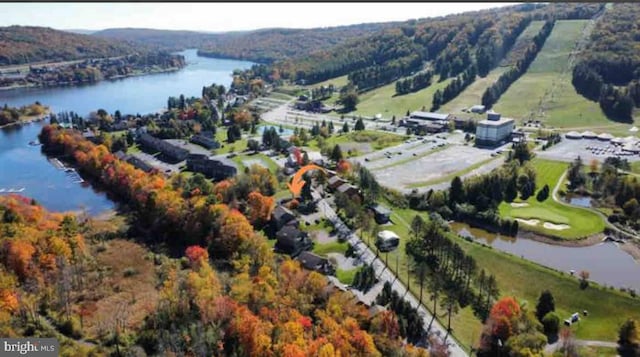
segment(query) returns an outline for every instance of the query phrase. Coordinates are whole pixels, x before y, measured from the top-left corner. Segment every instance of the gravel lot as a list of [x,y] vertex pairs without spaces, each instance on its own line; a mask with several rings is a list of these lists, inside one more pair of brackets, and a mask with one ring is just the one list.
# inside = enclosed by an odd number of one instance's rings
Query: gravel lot
[[[618,151],[614,145],[607,141],[602,141],[595,139],[571,139],[563,138],[561,142],[544,151],[537,151],[538,157],[546,159],[569,162],[573,161],[576,157],[580,156],[584,163],[587,164],[594,159],[602,162],[608,157],[615,156]],[[621,158],[625,158],[629,161],[640,161],[640,154],[629,155],[620,155]],[[587,149],[588,146],[593,149]]]
[[[443,150],[420,157],[405,163],[389,167],[377,166],[382,168],[372,170],[379,182],[383,185],[403,190],[410,190],[409,185],[426,181],[435,180],[448,175],[465,169],[477,163],[491,158],[492,150],[481,149],[470,146],[458,145],[452,145]],[[408,154],[397,155],[406,158]],[[382,165],[388,165],[389,163],[382,161]],[[402,159],[396,159],[397,162]]]

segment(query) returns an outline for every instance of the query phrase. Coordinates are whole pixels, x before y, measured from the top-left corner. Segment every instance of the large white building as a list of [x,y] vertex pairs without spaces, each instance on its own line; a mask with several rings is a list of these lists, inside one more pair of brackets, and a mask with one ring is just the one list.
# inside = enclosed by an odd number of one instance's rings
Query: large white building
[[495,113],[490,113],[493,115],[488,115],[489,119],[481,121],[477,124],[476,135],[476,146],[495,146],[508,139],[514,130],[514,120],[509,118],[501,118],[499,114]]

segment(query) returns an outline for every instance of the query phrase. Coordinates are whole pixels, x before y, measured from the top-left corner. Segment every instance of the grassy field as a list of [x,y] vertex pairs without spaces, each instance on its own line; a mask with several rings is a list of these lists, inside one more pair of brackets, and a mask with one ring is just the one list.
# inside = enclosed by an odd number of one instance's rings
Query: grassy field
[[294,97],[290,95],[282,93],[276,92],[272,92],[266,97],[268,98],[272,98],[280,100],[289,100],[294,99]]
[[311,88],[317,88],[323,86],[327,86],[331,84],[332,84],[337,88],[341,87],[348,84],[348,75],[344,75],[342,76],[333,78],[314,84],[308,86]]
[[[615,341],[618,326],[628,317],[640,318],[640,301],[614,290],[605,289],[593,284],[585,290],[580,290],[577,280],[567,275],[503,252],[456,237],[452,238],[470,255],[475,259],[479,267],[496,276],[502,296],[516,296],[520,302],[527,301],[530,308],[534,308],[540,292],[545,289],[550,289],[555,297],[557,311],[562,317],[577,311],[588,310],[590,315],[572,328],[577,338],[610,341]],[[409,223],[417,213],[428,220],[426,212],[419,212],[408,209],[393,208],[392,218],[393,224],[383,228],[396,232],[401,238],[400,247],[386,256],[389,269],[393,270],[405,285],[410,277],[410,289],[415,296],[419,296],[419,283],[415,275],[408,273],[408,259],[405,253],[405,245],[410,236]],[[482,324],[475,316],[471,308],[467,306],[452,318],[453,335],[467,351],[471,345],[476,346],[482,329]],[[423,291],[423,304],[431,310],[433,303],[428,300],[428,290]],[[372,240],[365,234],[360,237],[375,250]],[[389,206],[394,207],[388,202],[383,202]],[[385,254],[380,256],[385,261]],[[438,308],[439,315],[443,312]],[[441,322],[447,323],[442,317]]]
[[[485,78],[477,77],[475,81],[454,99],[442,106],[440,111],[454,114],[459,113],[464,109],[468,108],[473,105],[481,104],[481,99],[484,91],[498,79],[500,75],[507,71],[513,63],[512,57],[517,56],[510,51],[505,57],[504,61],[507,65],[498,67],[489,72]],[[522,49],[526,47],[530,41],[540,30],[544,22],[542,21],[533,21],[520,35],[516,41],[512,50],[520,53]]]
[[[568,167],[567,163],[537,159],[533,159],[533,163],[537,173],[536,182],[537,190],[541,189],[546,183],[550,189],[550,195],[545,201],[539,202],[534,195],[525,201],[517,200],[515,201],[528,203],[527,207],[513,207],[508,203],[504,202],[499,206],[500,216],[525,219],[537,219],[541,221],[535,226],[521,224],[520,227],[545,234],[555,236],[564,239],[579,239],[600,232],[604,229],[604,222],[598,215],[586,209],[567,207],[553,200],[551,193],[562,175]],[[559,224],[568,224],[571,228],[562,230],[553,230],[542,227],[544,221]]]
[[[351,131],[345,134],[335,134],[326,139],[326,145],[329,147],[350,143],[366,143],[370,144],[372,150],[379,150],[402,143],[407,137],[403,135],[376,131],[364,130],[362,131]],[[316,139],[309,141],[306,147],[316,151],[320,149]],[[341,147],[344,154],[348,156],[347,151],[344,147]],[[353,152],[351,156],[356,156],[361,153]]]
[[221,143],[221,148],[214,150],[216,154],[224,154],[232,152],[241,152],[247,149],[247,139],[245,138],[238,140],[231,144],[227,142],[227,133],[226,128],[222,127],[218,127],[216,133],[215,137],[217,141]]
[[424,106],[426,110],[430,109],[432,102],[433,95],[437,89],[443,89],[452,79],[448,79],[442,82],[435,82],[430,86],[414,93],[399,96],[395,96],[395,82],[362,94],[359,96],[360,102],[357,106],[357,110],[351,113],[366,116],[373,116],[379,113],[385,118],[390,118],[394,115],[398,118],[402,117],[406,114],[407,110],[411,111],[420,110]]
[[617,132],[624,131],[631,126],[617,124],[607,119],[596,102],[590,101],[578,94],[571,83],[572,76],[569,58],[577,43],[582,36],[588,20],[564,20],[557,21],[552,32],[526,74],[516,81],[501,97],[498,103],[494,106],[494,110],[507,116],[519,119],[537,119],[542,120],[549,126],[561,128],[599,128],[603,131],[609,131],[613,129]]
[[277,173],[278,167],[276,163],[269,157],[263,154],[259,153],[257,154],[249,155],[245,154],[239,155],[232,158],[231,160],[235,162],[238,166],[239,171],[243,171],[246,166],[244,162],[246,160],[258,160],[264,164],[273,174]]

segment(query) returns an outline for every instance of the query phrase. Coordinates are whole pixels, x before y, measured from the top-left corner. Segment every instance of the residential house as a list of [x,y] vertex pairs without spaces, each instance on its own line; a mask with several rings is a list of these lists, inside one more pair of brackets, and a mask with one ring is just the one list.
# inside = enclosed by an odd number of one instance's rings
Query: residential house
[[336,271],[335,267],[331,263],[327,258],[322,257],[310,252],[305,251],[300,253],[296,259],[301,262],[301,264],[305,269],[316,271],[326,275],[334,275]]
[[301,231],[293,225],[286,225],[276,233],[276,237],[277,241],[275,245],[275,250],[280,253],[288,254],[294,258],[304,251],[310,250],[313,246],[313,243],[306,233]]
[[273,212],[271,216],[271,221],[275,231],[279,230],[287,224],[292,225],[297,225],[296,218],[292,211],[281,205],[275,207]]
[[340,192],[346,195],[350,198],[352,199],[356,197],[361,200],[362,200],[362,196],[359,189],[355,186],[348,183],[345,183],[341,185],[335,191]]

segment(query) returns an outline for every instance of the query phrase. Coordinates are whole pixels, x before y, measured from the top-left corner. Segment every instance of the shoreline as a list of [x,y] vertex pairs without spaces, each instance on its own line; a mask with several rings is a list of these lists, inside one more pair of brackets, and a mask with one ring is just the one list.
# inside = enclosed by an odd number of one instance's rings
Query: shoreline
[[51,113],[51,109],[47,109],[45,113],[39,116],[25,120],[20,120],[16,122],[0,125],[0,129],[2,129],[13,126],[20,125],[29,124],[45,120]]
[[634,260],[638,263],[640,263],[640,245],[634,242],[630,241],[626,241],[625,243],[619,245],[620,248],[627,253],[632,256]]
[[528,239],[547,244],[552,245],[568,247],[586,247],[594,245],[603,242],[605,235],[604,233],[599,233],[589,236],[585,238],[573,240],[567,240],[546,236],[539,233],[523,229],[517,234],[516,238]]
[[21,85],[16,85],[0,87],[0,91],[9,91],[17,89],[40,88],[56,88],[71,87],[85,85],[90,85],[99,83],[105,81],[109,81],[122,79],[126,78],[143,76],[147,75],[156,74],[176,72],[182,69],[187,66],[182,67],[173,67],[165,69],[156,70],[152,70],[147,72],[126,74],[127,75],[117,75],[110,78],[104,78],[100,80],[94,82],[72,83],[66,84],[48,85],[36,84],[32,83]]

